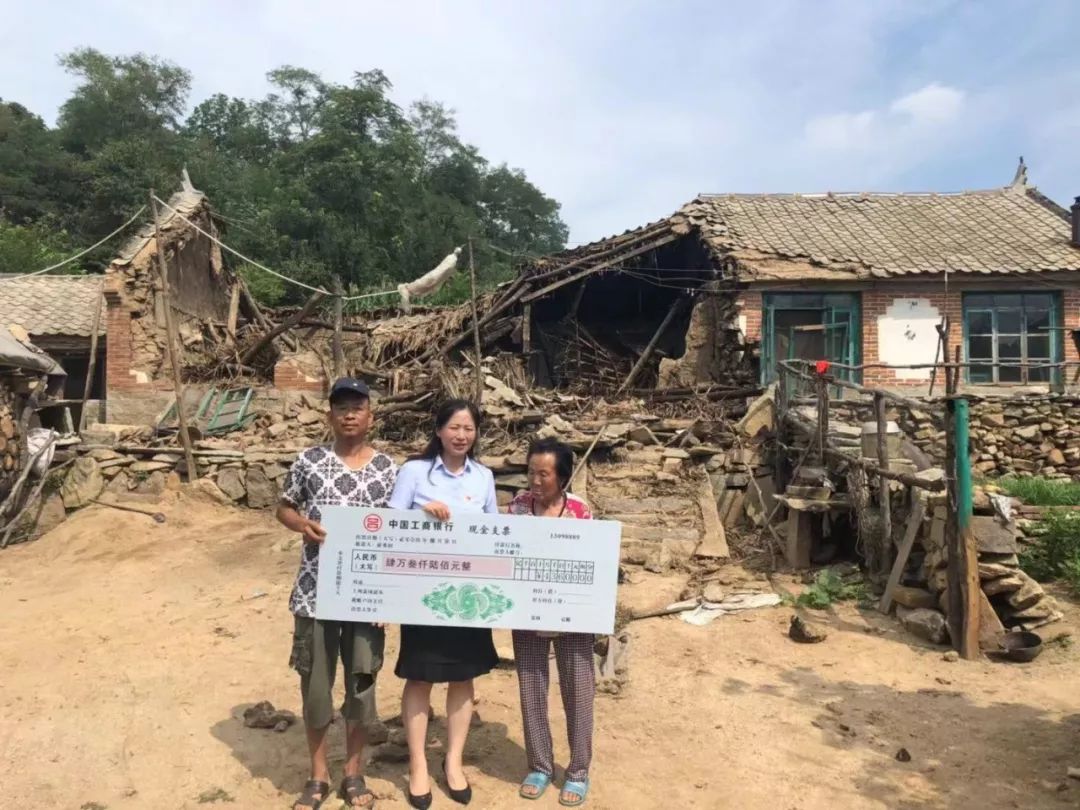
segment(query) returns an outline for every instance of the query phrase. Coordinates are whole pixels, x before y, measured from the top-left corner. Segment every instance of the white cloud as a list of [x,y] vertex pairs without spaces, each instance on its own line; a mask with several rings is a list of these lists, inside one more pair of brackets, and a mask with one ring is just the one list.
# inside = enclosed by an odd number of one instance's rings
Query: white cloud
[[573,242],[598,238],[666,215],[699,192],[984,187],[1009,181],[1018,154],[1024,154],[1040,185],[1056,179],[1060,195],[1080,193],[1071,116],[1048,126],[1077,80],[1075,47],[1067,32],[1080,24],[1080,7],[1068,0],[1047,0],[1017,22],[1008,7],[975,13],[939,0],[921,2],[844,0],[707,3],[696,0],[600,0],[541,4],[407,0],[388,5],[327,0],[223,3],[197,0],[163,14],[159,4],[143,0],[57,1],[53,3],[12,3],[0,32],[0,97],[21,101],[50,120],[73,84],[55,64],[55,55],[84,44],[115,53],[141,51],[169,58],[194,72],[193,103],[216,91],[248,98],[266,93],[265,71],[286,62],[321,72],[329,81],[348,82],[355,71],[381,67],[394,83],[399,103],[426,96],[455,107],[462,135],[491,160],[521,167],[540,188],[561,202]]
[[804,131],[807,143],[811,148],[825,151],[854,150],[862,152],[890,151],[894,156],[897,147],[911,148],[924,137],[933,133],[940,138],[942,134],[942,127],[958,119],[966,96],[961,90],[934,82],[903,96],[880,108],[851,113],[836,113],[817,116],[807,121]]
[[918,123],[940,123],[955,119],[959,113],[964,100],[964,92],[935,82],[894,101],[890,106],[890,110],[895,113],[904,113],[910,116],[912,120]]

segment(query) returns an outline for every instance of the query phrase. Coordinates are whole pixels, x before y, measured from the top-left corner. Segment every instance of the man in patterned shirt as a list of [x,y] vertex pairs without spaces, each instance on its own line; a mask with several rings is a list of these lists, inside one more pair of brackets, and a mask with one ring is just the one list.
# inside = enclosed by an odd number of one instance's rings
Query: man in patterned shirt
[[372,807],[375,798],[364,782],[361,757],[366,727],[375,722],[375,680],[383,660],[384,628],[366,623],[315,620],[316,588],[320,546],[327,534],[320,524],[322,507],[330,506],[385,507],[398,471],[393,459],[370,446],[366,440],[373,421],[368,386],[361,381],[345,377],[335,382],[330,391],[328,420],[334,436],[333,444],[313,447],[301,453],[288,472],[276,516],[287,528],[303,534],[300,566],[290,598],[290,609],[294,616],[294,633],[290,666],[300,673],[304,719],[311,758],[311,775],[293,808],[318,808],[330,794],[326,734],[333,717],[332,691],[339,657],[344,668],[345,700],[341,711],[346,721],[346,760],[339,794],[348,807]]

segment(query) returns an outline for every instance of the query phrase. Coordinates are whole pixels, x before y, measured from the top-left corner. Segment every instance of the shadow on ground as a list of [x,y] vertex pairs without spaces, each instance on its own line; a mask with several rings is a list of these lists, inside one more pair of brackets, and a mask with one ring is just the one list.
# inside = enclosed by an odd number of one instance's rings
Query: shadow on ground
[[[241,704],[233,708],[229,717],[215,724],[210,730],[211,735],[228,746],[234,758],[246,768],[254,779],[267,779],[278,790],[287,794],[299,794],[307,778],[308,754],[305,732],[301,721],[280,734],[271,730],[245,728],[242,713],[253,704]],[[487,776],[509,784],[515,792],[525,770],[525,753],[523,748],[508,736],[507,725],[499,722],[484,721],[470,731],[465,753],[466,766],[475,768]],[[378,756],[381,746],[372,746],[365,754],[366,772],[373,777],[390,781],[404,792],[408,784],[408,761],[385,761]],[[429,725],[428,766],[434,785],[443,787],[442,764],[446,743],[446,726],[442,718],[437,716]],[[328,743],[332,780],[340,782],[345,754],[344,723],[338,715],[331,726]]]
[[[1067,768],[1076,766],[1080,740],[1080,714],[1059,717],[1034,706],[1021,703],[975,704],[963,693],[963,669],[958,666],[955,680],[939,679],[941,687],[904,691],[883,685],[828,680],[810,668],[780,669],[776,683],[754,686],[729,678],[723,689],[731,695],[752,691],[805,706],[821,706],[811,721],[826,744],[847,751],[861,747],[872,754],[872,764],[852,779],[858,792],[895,810],[955,810],[959,808],[1006,808],[1073,807],[1080,804],[1080,784],[1067,778]],[[952,790],[957,782],[969,786],[962,796]]]

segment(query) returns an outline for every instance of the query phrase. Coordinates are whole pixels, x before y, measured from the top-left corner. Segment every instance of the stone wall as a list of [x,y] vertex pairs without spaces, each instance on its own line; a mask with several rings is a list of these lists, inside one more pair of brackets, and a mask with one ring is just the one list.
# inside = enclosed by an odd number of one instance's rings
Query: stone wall
[[[1009,399],[989,399],[971,404],[971,447],[975,471],[980,475],[1037,474],[1049,477],[1065,477],[1080,478],[1080,397],[1072,395],[1048,395]],[[918,446],[938,462],[944,458],[944,431],[935,427],[929,414],[913,412],[900,419],[901,425]]]
[[[1080,397],[1066,393],[1008,398],[992,398],[971,402],[970,439],[973,465],[977,475],[994,477],[1010,474],[1036,474],[1049,477],[1067,477],[1080,479]],[[928,406],[925,412],[899,407],[890,410],[889,418],[897,422],[910,440],[937,464],[944,462],[945,438],[942,407],[938,405],[936,412]],[[856,426],[873,418],[869,406],[841,404],[835,408],[836,417]]]

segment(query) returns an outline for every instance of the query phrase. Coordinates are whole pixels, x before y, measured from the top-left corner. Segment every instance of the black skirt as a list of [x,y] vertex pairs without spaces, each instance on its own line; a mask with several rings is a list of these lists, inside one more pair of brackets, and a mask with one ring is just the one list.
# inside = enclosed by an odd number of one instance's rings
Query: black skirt
[[498,659],[490,629],[480,628],[447,627],[412,625],[402,625],[400,648],[395,673],[399,678],[432,683],[443,683],[465,681],[487,673],[497,665]]

